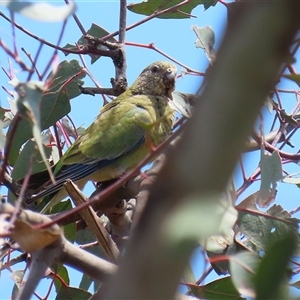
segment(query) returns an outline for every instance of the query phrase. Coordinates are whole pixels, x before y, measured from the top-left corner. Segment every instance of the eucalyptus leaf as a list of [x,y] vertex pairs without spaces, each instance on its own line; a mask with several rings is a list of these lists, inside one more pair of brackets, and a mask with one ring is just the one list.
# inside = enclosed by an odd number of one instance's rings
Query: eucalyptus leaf
[[[139,14],[146,15],[151,15],[158,11],[162,11],[182,2],[181,0],[163,0],[159,1],[155,0],[150,0],[146,1],[143,1],[139,3],[130,4],[126,7],[131,11]],[[217,0],[192,0],[181,6],[177,10],[163,14],[158,16],[158,18],[167,19],[177,19],[190,18],[193,9],[199,5],[204,5],[204,8],[207,9],[211,6],[214,6],[217,2]]]
[[55,182],[55,180],[44,150],[42,141],[41,132],[40,109],[42,96],[44,91],[44,87],[43,83],[30,81],[26,83],[19,83],[15,89],[18,94],[17,103],[18,112],[22,115],[23,118],[29,120],[32,127],[32,133],[34,137],[35,141],[48,172],[53,183]]
[[[109,34],[109,32],[102,27],[101,27],[93,22],[90,28],[87,32],[87,34],[91,35],[92,37],[101,38]],[[83,36],[81,36],[77,42],[76,44],[79,45],[86,45],[88,44],[87,39]],[[88,54],[91,58],[91,64],[92,64],[98,60],[101,56],[100,55],[92,54]],[[77,46],[72,44],[67,44],[63,47],[66,49],[77,49]],[[103,50],[107,50],[109,49],[105,46],[101,44],[97,46],[98,49]],[[113,37],[112,37],[107,40],[112,43],[117,43],[117,40]],[[66,57],[69,53],[68,51],[64,51]]]
[[74,2],[71,2],[67,5],[55,6],[48,3],[42,2],[27,2],[15,0],[9,0],[11,1],[5,0],[7,1],[1,1],[0,5],[7,7],[10,11],[21,14],[25,17],[27,17],[37,21],[48,22],[54,22],[63,21],[75,12],[76,6]]
[[[60,119],[70,112],[71,108],[69,100],[79,95],[80,93],[77,85],[83,83],[81,79],[87,75],[81,70],[83,69],[79,64],[77,60],[73,60],[69,61],[64,61],[60,63],[55,74],[50,73],[47,79],[47,82],[51,82],[50,88],[44,93],[41,100],[40,109],[41,130],[47,129]],[[31,124],[28,119],[24,118],[19,123],[18,128],[14,134],[9,155],[9,164],[14,165],[19,155],[19,151],[22,145],[29,139],[33,137]],[[13,128],[11,125],[8,130],[8,135]]]

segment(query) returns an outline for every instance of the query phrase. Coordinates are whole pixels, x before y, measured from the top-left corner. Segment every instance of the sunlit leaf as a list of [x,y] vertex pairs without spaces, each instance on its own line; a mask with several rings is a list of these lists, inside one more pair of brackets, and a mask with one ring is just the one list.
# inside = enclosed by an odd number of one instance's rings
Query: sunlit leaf
[[211,26],[199,27],[196,25],[192,25],[192,29],[195,33],[198,39],[196,40],[195,44],[197,48],[200,48],[204,50],[210,63],[211,63],[215,60],[216,56],[215,51],[213,47],[215,42],[215,35],[213,30]]
[[7,0],[5,1],[1,1],[0,4],[1,5],[6,7],[13,12],[18,13],[24,16],[32,19],[37,21],[48,22],[53,22],[62,21],[66,19],[75,12],[76,6],[74,2],[71,2],[67,5],[56,6],[43,2],[27,2],[15,0]]
[[213,268],[218,275],[224,275],[228,273],[229,271],[229,263],[227,259],[218,259],[219,256],[230,255],[231,255],[235,254],[236,250],[236,246],[234,242],[234,231],[232,229],[231,234],[232,235],[225,236],[227,237],[221,236],[212,236],[206,239],[205,244],[201,245],[206,249],[207,253],[207,255],[210,259],[211,264]]
[[183,280],[188,283],[192,283],[196,282],[196,280],[192,267],[190,263],[188,263],[183,275]]
[[222,236],[212,236],[206,239],[205,243],[203,246],[206,250],[217,254],[223,253],[223,252],[227,247],[233,243],[233,240],[234,232],[232,231],[230,236],[226,237],[226,238]]
[[16,285],[17,285],[19,289],[20,288],[23,280],[24,274],[24,270],[16,270],[12,272],[10,276],[13,280]]
[[286,176],[282,181],[286,183],[298,185],[300,184],[300,178],[298,177],[292,177]]
[[273,105],[274,101],[271,97],[267,97],[266,101],[264,102],[264,106],[268,109],[269,113],[272,113],[274,111],[274,107]]
[[[215,235],[230,235],[233,226],[236,221],[237,213],[231,204],[226,201],[218,194],[211,194],[209,195],[190,195],[187,201],[184,202],[184,206],[177,209],[169,220],[166,220],[165,229],[165,238],[172,244],[182,244],[184,241],[192,243],[196,241],[203,244],[206,238]],[[176,224],[182,224],[179,228]]]
[[81,126],[80,127],[76,129],[78,136],[82,135],[86,130],[86,128]]
[[254,252],[242,252],[230,257],[230,269],[233,282],[236,288],[240,293],[249,297],[255,297],[255,289],[253,281],[254,275],[258,267],[260,260],[260,258],[258,254]]
[[192,113],[192,106],[196,104],[196,103],[200,98],[200,96],[195,94],[188,94],[177,91],[172,92],[172,101],[170,101],[170,105],[172,106],[173,104],[173,109],[180,113],[182,115],[188,118],[190,118]]
[[262,207],[266,207],[274,200],[277,186],[277,181],[282,180],[283,177],[282,172],[282,166],[280,157],[277,151],[275,151],[270,155],[264,154],[264,148],[261,151],[261,182],[259,196],[257,200],[257,204]]
[[256,201],[257,201],[257,197],[259,197],[259,191],[256,191],[248,196],[239,203],[236,207],[236,208],[240,208],[240,209],[244,208],[253,210],[257,210]]

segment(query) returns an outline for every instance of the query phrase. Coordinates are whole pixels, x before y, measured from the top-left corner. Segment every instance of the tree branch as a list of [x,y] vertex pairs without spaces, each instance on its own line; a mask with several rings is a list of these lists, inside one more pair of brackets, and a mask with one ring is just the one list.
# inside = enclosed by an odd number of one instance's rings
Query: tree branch
[[[300,3],[283,1],[270,4],[265,2],[258,4],[239,2],[230,4],[230,22],[217,58],[208,75],[202,96],[203,100],[195,109],[194,115],[188,123],[181,142],[176,150],[169,155],[167,163],[157,179],[144,212],[129,243],[117,273],[110,281],[106,287],[105,299],[172,299],[196,241],[194,236],[186,236],[176,244],[172,244],[172,239],[166,235],[167,226],[176,212],[181,210],[207,195],[222,192],[225,188],[255,121],[268,93],[276,82],[283,59],[288,55],[289,48],[299,27]],[[192,232],[194,232],[193,224],[190,224]],[[198,202],[198,206],[206,203]]]

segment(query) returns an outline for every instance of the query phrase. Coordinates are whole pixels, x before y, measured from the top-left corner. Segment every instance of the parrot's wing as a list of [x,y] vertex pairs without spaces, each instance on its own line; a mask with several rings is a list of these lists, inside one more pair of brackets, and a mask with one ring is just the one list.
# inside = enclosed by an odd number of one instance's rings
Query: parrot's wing
[[89,176],[98,170],[110,164],[130,152],[135,150],[145,142],[147,131],[147,126],[154,122],[149,109],[144,103],[149,103],[149,101],[145,101],[145,95],[130,96],[136,101],[127,102],[126,100],[115,102],[114,101],[105,106],[101,113],[94,122],[78,140],[70,147],[54,170],[56,183],[47,182],[43,187],[41,192],[33,196],[31,202],[60,190],[67,179],[77,181]]
[[[62,165],[83,164],[92,164],[98,161],[114,159],[132,150],[136,144],[140,144],[141,140],[145,139],[146,131],[144,124],[149,124],[152,119],[147,107],[140,106],[132,102],[120,101],[113,106],[109,106],[110,109],[104,109],[94,122],[86,131],[72,146],[67,152],[62,160]],[[146,96],[135,96],[134,98],[138,99]]]

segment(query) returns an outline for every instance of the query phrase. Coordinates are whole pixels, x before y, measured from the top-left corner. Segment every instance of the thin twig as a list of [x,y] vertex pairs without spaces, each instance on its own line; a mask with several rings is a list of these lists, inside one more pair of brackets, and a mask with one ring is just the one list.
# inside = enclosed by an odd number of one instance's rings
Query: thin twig
[[[94,54],[109,57],[114,57],[116,52],[112,50],[108,50],[94,49],[90,47],[84,46],[79,50],[75,48],[73,49],[69,48],[67,49],[51,43],[33,34],[18,24],[14,23],[15,27],[16,27],[23,32],[34,39],[41,42],[50,47],[61,51],[65,53],[82,54]],[[4,14],[0,11],[0,16],[2,17],[9,22],[11,22],[10,18],[9,18]],[[19,64],[20,64],[20,62],[16,60]],[[28,70],[25,67],[24,70]],[[15,59],[13,55],[12,57]],[[3,42],[1,45],[2,46]]]
[[[31,69],[28,67],[26,65],[21,59],[20,57],[15,55],[1,39],[0,40],[0,47],[2,47],[5,52],[14,59],[14,60],[22,69],[22,70],[26,71],[31,72]],[[1,16],[1,11],[0,14]]]
[[[76,23],[82,33],[82,35],[86,35],[87,33],[79,19],[76,14],[77,13],[73,13],[72,16]],[[65,0],[65,3],[68,4],[71,2],[69,0]],[[72,2],[74,2],[73,0]]]
[[27,170],[24,180],[22,184],[18,198],[14,205],[14,211],[11,217],[9,222],[10,224],[10,228],[12,228],[13,227],[19,211],[21,207],[25,192],[27,188],[32,171],[33,167],[34,155],[31,155],[29,160],[29,164]]
[[56,145],[58,149],[59,154],[59,158],[61,158],[63,155],[62,147],[60,147],[60,138],[58,132],[58,130],[56,124],[55,124],[52,126],[54,131],[56,141]]
[[8,159],[10,152],[11,147],[14,136],[17,129],[20,121],[22,117],[21,116],[19,113],[17,113],[14,118],[10,126],[10,130],[7,135],[5,145],[5,154],[0,171],[0,182],[3,182],[4,176],[5,171],[8,164]]
[[[162,15],[175,10],[180,7],[192,1],[190,0],[185,0],[173,6],[166,9],[160,11],[156,11],[151,15],[131,25],[126,28],[126,31],[128,31],[136,27],[149,21],[154,18]],[[119,31],[116,31],[102,38],[102,40],[106,40],[119,34]]]
[[[43,73],[42,74],[42,78],[44,78],[44,77],[49,71],[50,67],[53,63],[54,59],[57,54],[58,50],[56,47],[55,49],[45,68]],[[63,23],[62,28],[60,32],[59,39],[58,37],[57,45],[59,45],[62,39],[63,35],[65,31],[65,29],[67,22],[67,18]]]
[[144,48],[151,49],[159,53],[164,56],[170,60],[183,67],[188,71],[199,75],[204,76],[205,74],[205,73],[195,70],[187,66],[175,59],[170,56],[155,46],[154,43],[146,44],[142,44],[130,42],[126,41],[128,42],[125,42],[125,45],[130,46],[140,47]]
[[23,51],[30,61],[32,65],[32,67],[31,72],[28,72],[28,76],[26,80],[26,82],[30,81],[31,78],[34,72],[35,71],[38,76],[39,80],[42,80],[41,76],[36,66],[37,59],[40,53],[43,46],[43,45],[44,44],[40,43],[38,50],[36,54],[35,59],[32,59],[32,58],[31,54],[26,51],[24,47],[21,48],[22,52]]

